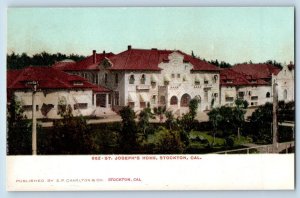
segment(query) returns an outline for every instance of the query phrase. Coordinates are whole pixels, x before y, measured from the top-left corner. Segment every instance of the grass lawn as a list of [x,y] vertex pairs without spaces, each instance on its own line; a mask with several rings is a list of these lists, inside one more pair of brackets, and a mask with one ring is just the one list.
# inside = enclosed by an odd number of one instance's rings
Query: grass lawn
[[[204,140],[206,139],[209,143],[210,144],[214,143],[213,142],[213,136],[212,132],[204,131],[203,132],[197,131],[191,131],[190,134],[190,138],[191,140],[196,139]],[[221,146],[225,144],[225,139],[216,137],[215,140],[214,146],[215,145],[217,147]]]

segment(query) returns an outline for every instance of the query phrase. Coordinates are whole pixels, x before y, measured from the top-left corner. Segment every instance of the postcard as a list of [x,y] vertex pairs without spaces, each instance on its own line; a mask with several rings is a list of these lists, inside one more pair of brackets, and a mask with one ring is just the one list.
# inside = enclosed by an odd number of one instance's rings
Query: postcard
[[7,191],[69,191],[110,190],[292,190],[295,184],[295,104],[294,7],[95,7],[91,8],[9,8],[7,12],[7,156]]

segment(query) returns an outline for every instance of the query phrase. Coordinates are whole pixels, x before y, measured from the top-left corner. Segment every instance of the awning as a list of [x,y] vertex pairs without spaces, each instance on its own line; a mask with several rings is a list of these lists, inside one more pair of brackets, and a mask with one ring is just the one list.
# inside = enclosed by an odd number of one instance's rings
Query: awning
[[61,95],[60,97],[59,95],[58,102],[59,103],[63,105],[66,105],[67,103],[67,97],[63,95]]
[[185,74],[183,76],[183,81],[189,81],[189,77]]
[[93,100],[88,96],[86,95],[74,95],[73,98],[74,102],[77,103],[90,103],[88,102]]
[[[21,101],[21,105],[32,105],[32,96],[21,96],[21,100],[19,101]],[[35,104],[37,105],[42,104],[42,102],[40,98],[40,96],[36,95],[35,98]]]
[[195,82],[200,82],[200,78],[199,74],[196,74],[195,78]]
[[149,95],[146,93],[142,93],[138,94],[140,95],[140,101],[143,102],[149,102],[150,100]]
[[32,105],[32,96],[22,96],[21,99],[21,105]]
[[225,96],[226,98],[231,97],[235,98],[236,94],[234,91],[227,91],[226,93],[225,91]]
[[170,76],[166,74],[164,76],[164,81],[170,82],[171,80],[170,81]]
[[153,74],[151,76],[151,82],[155,82],[154,83],[158,82],[157,76]]
[[128,95],[128,101],[131,102],[136,102],[137,101],[137,97],[135,92],[129,92]]

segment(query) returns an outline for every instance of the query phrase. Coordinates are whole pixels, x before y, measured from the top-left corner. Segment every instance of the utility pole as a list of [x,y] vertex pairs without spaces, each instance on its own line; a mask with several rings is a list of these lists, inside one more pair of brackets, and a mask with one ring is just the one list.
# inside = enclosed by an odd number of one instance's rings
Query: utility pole
[[27,83],[33,86],[32,99],[32,155],[37,155],[37,137],[36,124],[37,126],[36,117],[36,110],[35,97],[37,89],[38,83],[37,81],[33,81],[29,83]]
[[277,84],[275,81],[273,84],[273,153],[277,153],[277,148],[278,144],[277,139],[278,127],[277,118],[278,102]]

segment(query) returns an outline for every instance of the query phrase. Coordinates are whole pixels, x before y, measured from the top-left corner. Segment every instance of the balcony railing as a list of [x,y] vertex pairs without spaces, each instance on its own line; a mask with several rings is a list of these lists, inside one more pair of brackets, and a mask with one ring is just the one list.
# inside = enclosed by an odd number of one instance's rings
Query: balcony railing
[[150,85],[145,85],[141,84],[143,85],[137,85],[136,88],[138,90],[149,90],[150,89]]

